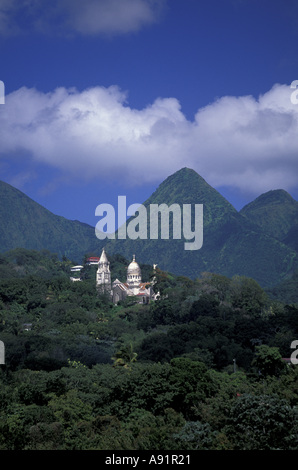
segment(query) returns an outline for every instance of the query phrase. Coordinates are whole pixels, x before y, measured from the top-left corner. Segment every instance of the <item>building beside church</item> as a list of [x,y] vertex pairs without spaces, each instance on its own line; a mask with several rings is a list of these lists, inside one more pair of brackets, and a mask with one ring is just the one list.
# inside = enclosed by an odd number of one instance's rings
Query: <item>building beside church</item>
[[[104,249],[103,250],[98,263],[98,267],[96,275],[96,286],[99,293],[108,293],[112,298],[113,303],[115,304],[129,296],[135,296],[139,299],[139,303],[146,304],[151,300],[156,300],[157,296],[153,290],[153,282],[142,282],[142,276],[140,267],[135,259],[135,255],[133,255],[133,259],[127,269],[127,278],[125,283],[117,279],[112,284],[111,281],[110,264]],[[152,266],[154,270],[156,265]]]

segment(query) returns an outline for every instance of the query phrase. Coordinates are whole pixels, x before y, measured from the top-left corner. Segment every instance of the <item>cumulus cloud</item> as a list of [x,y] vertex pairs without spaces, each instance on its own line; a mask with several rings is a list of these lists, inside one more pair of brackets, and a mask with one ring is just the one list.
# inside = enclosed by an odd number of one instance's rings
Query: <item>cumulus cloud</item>
[[34,89],[22,88],[6,96],[6,104],[0,108],[0,130],[1,152],[3,156],[12,154],[29,155],[38,162],[45,163],[70,175],[86,179],[117,178],[132,184],[139,184],[157,182],[179,169],[186,166],[194,169],[214,186],[229,186],[242,189],[253,195],[270,189],[283,188],[289,190],[298,184],[298,105],[291,103],[291,87],[277,84],[270,90],[257,98],[250,96],[235,97],[231,96],[223,97],[198,110],[193,121],[186,120],[177,98],[159,98],[142,110],[130,108],[126,95],[117,87],[94,87],[80,92],[74,89],[59,88],[50,93],[43,93]]
[[34,30],[39,32],[56,33],[79,33],[85,35],[110,34],[123,34],[137,31],[146,25],[156,22],[159,18],[165,4],[165,0],[50,0],[8,0],[0,0],[0,34],[4,35],[15,34]]

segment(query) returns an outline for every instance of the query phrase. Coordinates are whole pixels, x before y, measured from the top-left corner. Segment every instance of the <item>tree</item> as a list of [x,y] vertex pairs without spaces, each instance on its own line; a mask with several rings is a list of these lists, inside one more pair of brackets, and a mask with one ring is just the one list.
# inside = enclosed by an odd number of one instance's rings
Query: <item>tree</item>
[[182,415],[171,408],[164,409],[163,415],[155,415],[149,411],[142,409],[136,409],[130,414],[125,422],[124,427],[125,434],[131,435],[132,437],[133,448],[139,450],[167,450],[176,449],[177,445],[175,439],[173,438],[174,434],[180,431],[185,422],[185,421]]
[[114,367],[121,367],[130,368],[131,364],[137,361],[137,353],[133,351],[133,347],[131,343],[128,345],[124,346],[118,350],[112,358],[114,362]]
[[0,449],[15,450],[26,450],[30,444],[30,437],[29,433],[31,428],[39,423],[48,423],[54,421],[54,417],[52,411],[46,406],[39,406],[32,404],[27,406],[19,403],[14,403],[13,406],[8,407],[4,416],[2,413],[0,427]]
[[179,449],[186,450],[203,450],[212,449],[212,445],[214,440],[215,433],[207,422],[203,424],[198,421],[188,421],[180,431],[179,433],[174,434],[174,438],[176,443],[179,447]]
[[228,438],[233,442],[235,450],[298,450],[297,441],[298,426],[297,425],[297,410],[289,406],[288,402],[277,397],[266,395],[261,395],[255,396],[250,394],[246,394],[235,399],[230,411],[226,431]]
[[264,376],[273,375],[279,375],[286,365],[282,362],[282,358],[278,348],[274,347],[270,347],[266,345],[262,345],[260,346],[256,346],[256,353],[254,358],[252,362],[252,366],[255,366],[259,372]]
[[256,315],[260,315],[268,303],[268,298],[266,293],[254,279],[248,278],[244,276],[234,276],[232,280],[231,289],[232,291],[231,296],[231,300],[234,307],[239,309],[243,311],[248,314]]
[[207,368],[203,363],[190,360],[189,358],[179,358],[171,359],[171,372],[169,377],[169,381],[174,390],[174,394],[172,406],[177,411],[182,412],[186,419],[192,419],[196,416],[195,409],[198,402],[204,402],[209,395],[214,391]]
[[159,293],[161,298],[165,295],[168,288],[171,287],[171,279],[170,279],[168,274],[164,271],[163,271],[156,267],[156,268],[153,274],[152,273],[152,278],[154,282],[153,285],[153,289],[155,293],[155,294]]
[[214,295],[208,294],[203,294],[199,299],[194,302],[190,310],[189,320],[191,321],[195,321],[200,315],[209,316],[217,316],[219,312],[219,301]]

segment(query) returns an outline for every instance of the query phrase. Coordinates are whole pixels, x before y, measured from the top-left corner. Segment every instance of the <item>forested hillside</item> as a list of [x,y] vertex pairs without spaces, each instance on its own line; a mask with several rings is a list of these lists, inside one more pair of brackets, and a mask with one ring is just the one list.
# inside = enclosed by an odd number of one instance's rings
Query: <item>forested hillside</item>
[[243,207],[240,213],[244,215],[258,225],[269,235],[282,241],[284,241],[291,229],[297,225],[298,221],[298,202],[291,197],[285,190],[272,190],[263,194],[250,203]]
[[99,240],[95,237],[94,228],[84,223],[74,220],[69,220],[65,218],[54,214],[39,204],[34,201],[22,192],[7,183],[0,181],[0,251],[1,253],[21,247],[26,249],[37,250],[46,249],[58,254],[61,259],[64,255],[77,261],[77,263],[82,261],[84,254],[91,250],[100,249],[101,245]]
[[[249,209],[238,212],[219,192],[205,181],[200,175],[190,168],[183,168],[164,180],[155,191],[143,204],[147,208],[148,222],[150,228],[149,214],[151,205],[155,204],[159,205],[165,204],[169,207],[173,204],[178,204],[182,208],[184,204],[203,204],[203,245],[199,250],[189,251],[184,249],[185,238],[173,239],[173,220],[170,216],[170,232],[169,239],[162,239],[161,233],[158,240],[149,239],[112,239],[107,241],[106,248],[109,253],[121,253],[128,258],[133,253],[137,253],[139,261],[150,263],[157,263],[162,269],[195,279],[204,271],[215,272],[230,277],[237,275],[242,275],[254,278],[262,287],[271,287],[292,275],[298,267],[298,258],[294,241],[293,231],[298,222],[298,202],[293,200],[285,191],[277,192],[282,194],[286,202],[281,197],[281,204],[275,202],[278,208],[278,213],[270,197],[260,197],[262,204],[262,211],[257,212],[253,201]],[[288,237],[287,242],[275,236],[276,226],[284,230]],[[255,216],[256,211],[261,220],[265,219],[265,228]],[[283,212],[287,208],[285,218]],[[258,210],[260,204],[256,202]]]
[[[279,300],[277,291],[274,298],[263,290],[254,279],[238,276],[232,278],[205,272],[196,280],[157,270],[155,289],[160,292],[161,299],[148,305],[139,305],[132,297],[117,305],[112,305],[107,297],[97,295],[95,288],[95,267],[84,268],[84,281],[74,283],[69,280],[71,261],[45,251],[14,250],[0,257],[0,339],[5,345],[5,365],[0,365],[0,450],[11,450],[264,450],[268,449],[297,450],[297,431],[298,366],[282,359],[292,357],[291,342],[298,339],[298,304]],[[114,274],[122,278],[128,261],[120,255],[109,256]],[[151,266],[142,266],[143,277],[150,278]]]
[[[204,271],[215,272],[229,277],[240,275],[254,278],[262,287],[271,288],[292,276],[298,268],[297,244],[298,204],[289,194],[282,190],[272,191],[261,196],[238,212],[224,197],[192,169],[183,168],[164,180],[147,200],[143,204],[147,212],[147,239],[133,238],[119,239],[116,231],[116,239],[98,239],[95,234],[95,228],[75,220],[70,220],[52,213],[31,199],[23,193],[4,182],[0,182],[0,252],[21,248],[33,250],[41,250],[45,249],[57,254],[61,260],[65,256],[80,265],[86,253],[100,255],[103,247],[111,254],[121,254],[129,259],[135,252],[140,263],[158,264],[161,269],[189,277],[194,280]],[[165,227],[166,222],[160,217],[158,238],[150,238],[150,206],[164,204],[169,207],[173,204],[178,204],[182,211],[184,204],[190,204],[193,212],[196,203],[203,205],[203,246],[196,250],[185,250],[184,223],[180,217],[182,233],[181,239],[173,239],[173,217],[169,216],[169,239],[164,239],[161,235],[161,224]],[[140,229],[136,221],[136,232]],[[194,225],[194,214],[192,214],[192,222]],[[132,218],[126,222],[127,227]]]

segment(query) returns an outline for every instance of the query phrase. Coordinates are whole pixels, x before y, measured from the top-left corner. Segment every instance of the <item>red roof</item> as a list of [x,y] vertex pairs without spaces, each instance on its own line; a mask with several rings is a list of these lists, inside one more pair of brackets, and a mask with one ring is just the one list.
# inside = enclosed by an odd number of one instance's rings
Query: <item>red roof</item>
[[148,285],[150,285],[150,282],[142,282],[144,283],[140,283],[140,287],[143,288],[144,288]]

